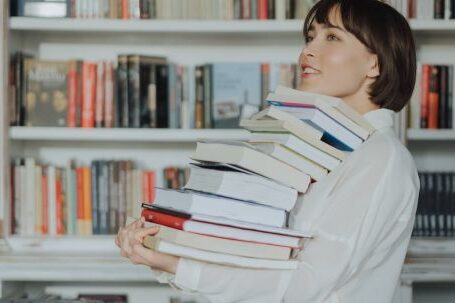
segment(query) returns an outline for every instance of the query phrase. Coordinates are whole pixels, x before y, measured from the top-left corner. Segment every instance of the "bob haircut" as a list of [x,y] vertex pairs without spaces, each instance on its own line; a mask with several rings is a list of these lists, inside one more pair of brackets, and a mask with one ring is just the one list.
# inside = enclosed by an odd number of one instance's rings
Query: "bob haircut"
[[402,15],[389,5],[378,0],[320,0],[311,9],[305,19],[303,33],[306,41],[308,36],[308,32],[315,19],[317,23],[332,26],[329,19],[329,14],[332,9],[338,9],[343,25],[347,31],[354,35],[370,52],[377,55],[380,74],[369,88],[369,94],[372,102],[381,107],[398,112],[408,103],[414,89],[416,78],[416,56],[414,39],[408,23]]

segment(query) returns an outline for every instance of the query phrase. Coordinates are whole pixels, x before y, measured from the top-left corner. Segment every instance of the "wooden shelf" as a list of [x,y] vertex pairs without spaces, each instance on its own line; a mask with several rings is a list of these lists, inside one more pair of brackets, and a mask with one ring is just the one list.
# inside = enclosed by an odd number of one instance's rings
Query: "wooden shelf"
[[408,129],[407,132],[407,139],[411,141],[444,141],[444,140],[448,141],[455,140],[455,130],[453,129]]
[[[268,33],[301,33],[303,24],[303,20],[127,20],[105,19],[96,19],[88,20],[65,18],[41,18],[19,17],[12,17],[10,20],[10,29],[14,31],[38,31],[57,32],[61,31],[70,32],[121,32],[176,33]],[[410,26],[417,33],[455,32],[455,20],[410,20]]]
[[114,128],[93,128],[89,129],[79,128],[47,127],[10,127],[10,138],[13,140],[36,141],[82,141],[111,142],[195,142],[201,139],[211,140],[212,139],[239,140],[245,140],[249,138],[249,132],[242,129],[148,129]]

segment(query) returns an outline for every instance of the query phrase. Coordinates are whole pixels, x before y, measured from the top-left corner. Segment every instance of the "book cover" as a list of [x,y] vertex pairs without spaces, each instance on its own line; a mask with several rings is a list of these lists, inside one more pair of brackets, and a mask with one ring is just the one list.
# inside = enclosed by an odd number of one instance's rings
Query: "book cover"
[[25,126],[67,126],[67,110],[68,106],[67,85],[68,65],[66,61],[45,61],[34,59],[25,59],[24,65],[25,79],[25,92],[24,96],[26,101],[26,117]]

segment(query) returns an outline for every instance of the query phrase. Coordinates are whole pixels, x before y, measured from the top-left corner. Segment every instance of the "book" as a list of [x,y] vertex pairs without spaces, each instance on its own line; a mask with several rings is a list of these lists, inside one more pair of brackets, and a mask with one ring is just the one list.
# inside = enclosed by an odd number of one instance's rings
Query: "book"
[[244,106],[254,106],[257,112],[261,104],[261,63],[224,63],[215,63],[210,65],[211,77],[210,76],[211,83],[210,96],[204,96],[212,99],[205,104],[212,104],[213,128],[238,128],[239,121],[241,117]]
[[[18,8],[19,16],[28,17],[37,17],[58,18],[67,17],[67,0],[23,0],[18,2]],[[11,2],[16,2],[15,0]]]
[[144,227],[159,226],[159,232],[152,237],[158,238],[172,243],[207,251],[254,258],[259,258],[277,260],[288,260],[290,257],[292,249],[288,247],[242,241],[223,238],[192,233],[173,228],[167,226],[149,222],[145,222]]
[[318,129],[303,122],[289,113],[282,110],[277,107],[269,107],[251,116],[249,120],[263,120],[261,119],[268,120],[273,119],[277,120],[286,121],[289,126],[294,130],[303,136],[317,140],[319,140],[322,138],[323,132]]
[[280,85],[275,89],[275,94],[282,95],[286,95],[300,99],[306,102],[310,100],[325,102],[339,111],[344,115],[360,126],[365,129],[370,133],[374,132],[374,127],[360,114],[342,100],[342,99],[330,96],[323,95],[301,91]]
[[362,127],[350,119],[331,105],[321,100],[304,99],[304,100],[291,96],[275,94],[276,93],[270,93],[266,96],[265,100],[268,105],[278,106],[282,110],[292,114],[296,111],[306,111],[316,109],[342,126],[363,140],[366,140],[372,131]]
[[273,142],[249,142],[254,148],[281,161],[290,165],[307,174],[316,181],[320,181],[322,179],[328,174],[328,170],[298,153],[280,144]]
[[199,214],[224,217],[231,219],[254,223],[258,223],[267,222],[268,225],[279,227],[283,227],[286,222],[286,211],[253,203],[239,200],[231,199],[214,195],[200,193],[187,190],[169,190],[161,188],[156,188],[156,195],[153,204],[161,207],[175,209],[175,210],[193,214]]
[[24,85],[25,93],[22,97],[25,98],[25,104],[26,108],[25,117],[25,126],[67,126],[67,109],[68,105],[67,88],[68,63],[65,61],[46,61],[35,59],[24,59],[24,66],[25,81]]
[[240,126],[248,130],[253,133],[257,132],[264,133],[269,133],[271,134],[276,133],[291,134],[306,142],[310,145],[340,160],[345,160],[347,156],[347,153],[336,148],[322,141],[313,138],[309,136],[305,133],[300,132],[290,126],[287,121],[275,120],[257,120],[245,119],[241,121]]
[[312,179],[306,174],[287,164],[275,159],[252,148],[241,142],[229,141],[212,141],[210,142],[198,142],[195,153],[190,157],[194,160],[199,161],[218,162],[232,164],[243,168],[274,180],[282,184],[293,188],[302,193],[306,192]]
[[300,106],[301,107],[291,106],[276,105],[272,102],[270,107],[275,107],[281,110],[283,110],[291,114],[295,117],[307,123],[311,126],[323,132],[321,140],[329,144],[334,147],[344,151],[352,151],[359,147],[363,142],[364,140],[346,128],[337,121],[333,119],[317,108]]
[[191,217],[176,216],[176,215],[161,211],[158,209],[143,209],[141,214],[147,221],[192,233],[229,239],[273,245],[283,246],[293,248],[301,248],[303,244],[302,238],[290,236],[280,235],[264,232],[244,229],[217,224],[198,221],[191,219]]
[[148,248],[158,252],[207,262],[231,266],[251,268],[264,269],[286,269],[290,270],[298,268],[298,260],[275,260],[252,258],[225,254],[201,250],[176,244],[162,239],[150,236],[146,236],[143,241],[143,245]]
[[[310,160],[326,169],[331,170],[335,168],[341,163],[341,159],[339,157],[335,157],[331,154],[327,153],[322,150],[291,134],[281,133],[253,132],[251,137],[248,143],[278,143],[284,146]],[[344,160],[346,156],[342,155],[344,156],[342,160]]]
[[155,204],[142,203],[142,208],[146,209],[155,210],[159,211],[159,212],[190,219],[197,221],[217,224],[220,225],[235,227],[248,230],[259,231],[274,234],[283,235],[301,238],[312,238],[312,234],[306,231],[295,230],[284,227],[278,227],[264,224],[263,222],[259,223],[253,223],[231,219],[225,218],[223,217],[206,215],[202,214],[190,213],[184,211],[176,210],[171,208],[159,206]]
[[250,201],[289,211],[293,208],[297,199],[297,191],[289,187],[282,185],[262,176],[250,173],[243,172],[222,164],[198,164],[194,163],[190,165],[190,176],[184,188],[241,200]]

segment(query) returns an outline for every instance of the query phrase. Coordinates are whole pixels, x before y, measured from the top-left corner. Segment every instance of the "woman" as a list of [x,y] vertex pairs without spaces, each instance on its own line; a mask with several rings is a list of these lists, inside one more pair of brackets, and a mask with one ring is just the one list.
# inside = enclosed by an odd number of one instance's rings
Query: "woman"
[[339,97],[364,116],[376,130],[368,140],[323,180],[313,184],[305,195],[301,196],[291,214],[291,228],[310,230],[316,235],[299,255],[300,265],[296,271],[256,270],[228,267],[185,259],[149,251],[141,246],[141,238],[157,233],[157,228],[142,229],[142,222],[138,221],[120,231],[116,241],[123,255],[133,261],[170,274],[167,280],[175,287],[205,295],[211,302],[359,302],[380,303],[391,302],[398,280],[412,230],[419,188],[418,176],[412,158],[396,137],[392,128],[393,112],[401,110],[411,97],[415,81],[416,58],[412,33],[405,19],[391,7],[377,0],[321,0],[311,10],[305,21],[304,32],[306,44],[299,58],[303,80],[302,90]]

